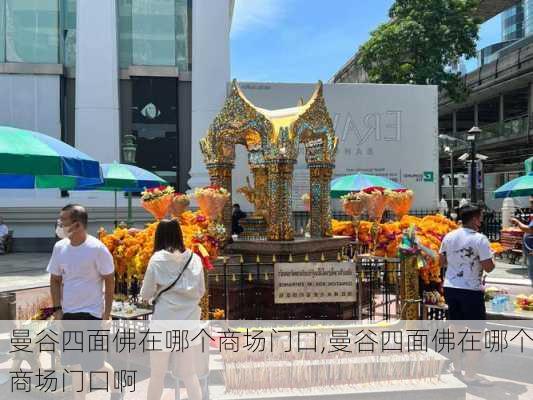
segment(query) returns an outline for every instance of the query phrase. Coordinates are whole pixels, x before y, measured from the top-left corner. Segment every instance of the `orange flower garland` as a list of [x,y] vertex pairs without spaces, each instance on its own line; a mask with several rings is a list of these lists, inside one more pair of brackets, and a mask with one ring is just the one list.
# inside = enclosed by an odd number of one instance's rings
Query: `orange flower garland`
[[[146,270],[149,260],[153,253],[154,239],[158,221],[147,225],[145,229],[141,230],[117,228],[112,233],[108,233],[102,228],[99,232],[99,238],[112,254],[115,264],[116,272],[119,277],[130,277],[142,279]],[[223,229],[213,224],[200,212],[185,211],[179,216],[179,220],[183,235],[185,246],[199,255],[208,269],[210,266],[210,260],[217,256],[219,240],[223,237]]]
[[501,253],[505,251],[505,249],[501,243],[497,242],[493,242],[489,244],[493,252],[497,254]]
[[[376,256],[396,257],[402,238],[403,231],[413,225],[416,227],[416,233],[419,243],[432,251],[436,256],[438,254],[443,237],[449,232],[458,228],[456,223],[441,215],[432,215],[421,218],[406,215],[399,221],[380,224],[380,228],[377,240],[377,245],[373,253]],[[439,257],[432,258],[426,255],[425,258],[426,266],[420,270],[420,276],[427,285],[431,282],[439,283],[441,282]],[[365,221],[361,221],[357,234],[359,242],[365,245],[371,245],[373,241],[372,232],[372,228],[373,222]],[[353,225],[348,221],[342,221],[332,220],[332,230],[335,235],[350,236],[354,237]]]

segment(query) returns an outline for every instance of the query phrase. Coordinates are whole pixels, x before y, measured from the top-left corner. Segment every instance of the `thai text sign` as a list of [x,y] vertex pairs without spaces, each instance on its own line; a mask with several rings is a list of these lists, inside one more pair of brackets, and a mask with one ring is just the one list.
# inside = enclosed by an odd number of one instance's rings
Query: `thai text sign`
[[356,279],[355,264],[350,262],[322,262],[318,263],[275,263],[274,268],[275,298],[275,303],[281,304],[294,303],[351,302],[356,301]]

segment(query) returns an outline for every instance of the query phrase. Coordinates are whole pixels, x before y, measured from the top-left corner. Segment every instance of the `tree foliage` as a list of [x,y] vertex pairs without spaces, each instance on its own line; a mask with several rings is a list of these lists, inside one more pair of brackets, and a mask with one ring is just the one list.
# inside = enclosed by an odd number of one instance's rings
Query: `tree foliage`
[[476,56],[476,45],[480,21],[474,17],[474,12],[479,4],[479,0],[396,0],[389,12],[390,20],[373,31],[369,40],[361,46],[358,55],[358,64],[365,69],[371,82],[382,83],[400,83],[435,84],[448,91],[451,98],[457,101],[465,98],[467,92],[458,72],[452,72],[449,67],[459,62],[461,56],[472,57]]

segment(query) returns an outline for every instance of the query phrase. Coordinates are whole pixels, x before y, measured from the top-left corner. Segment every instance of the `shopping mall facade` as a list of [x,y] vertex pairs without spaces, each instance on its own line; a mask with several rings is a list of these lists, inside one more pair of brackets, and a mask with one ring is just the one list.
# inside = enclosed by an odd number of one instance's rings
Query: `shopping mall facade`
[[[191,164],[201,160],[193,149],[223,103],[230,78],[229,39],[234,0],[42,0],[36,1],[0,0],[0,89],[2,96],[0,111],[0,124],[39,131],[67,142],[102,162],[122,161],[126,134],[135,136],[137,166],[156,172],[181,190],[206,177],[190,176]],[[15,229],[18,237],[50,235],[49,221],[53,221],[60,205],[73,201],[89,205],[95,224],[109,220],[111,200],[108,193],[62,193],[57,190],[2,191],[0,195],[0,213]],[[120,197],[121,206],[125,206],[125,199]]]

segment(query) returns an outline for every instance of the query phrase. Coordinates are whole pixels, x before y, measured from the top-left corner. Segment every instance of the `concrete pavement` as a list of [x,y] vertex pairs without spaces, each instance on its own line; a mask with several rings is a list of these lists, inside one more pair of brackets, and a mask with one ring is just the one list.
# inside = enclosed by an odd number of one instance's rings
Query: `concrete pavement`
[[46,271],[46,267],[51,254],[47,253],[14,253],[12,254],[0,255],[0,292],[11,291],[47,286],[49,282],[49,276]]

